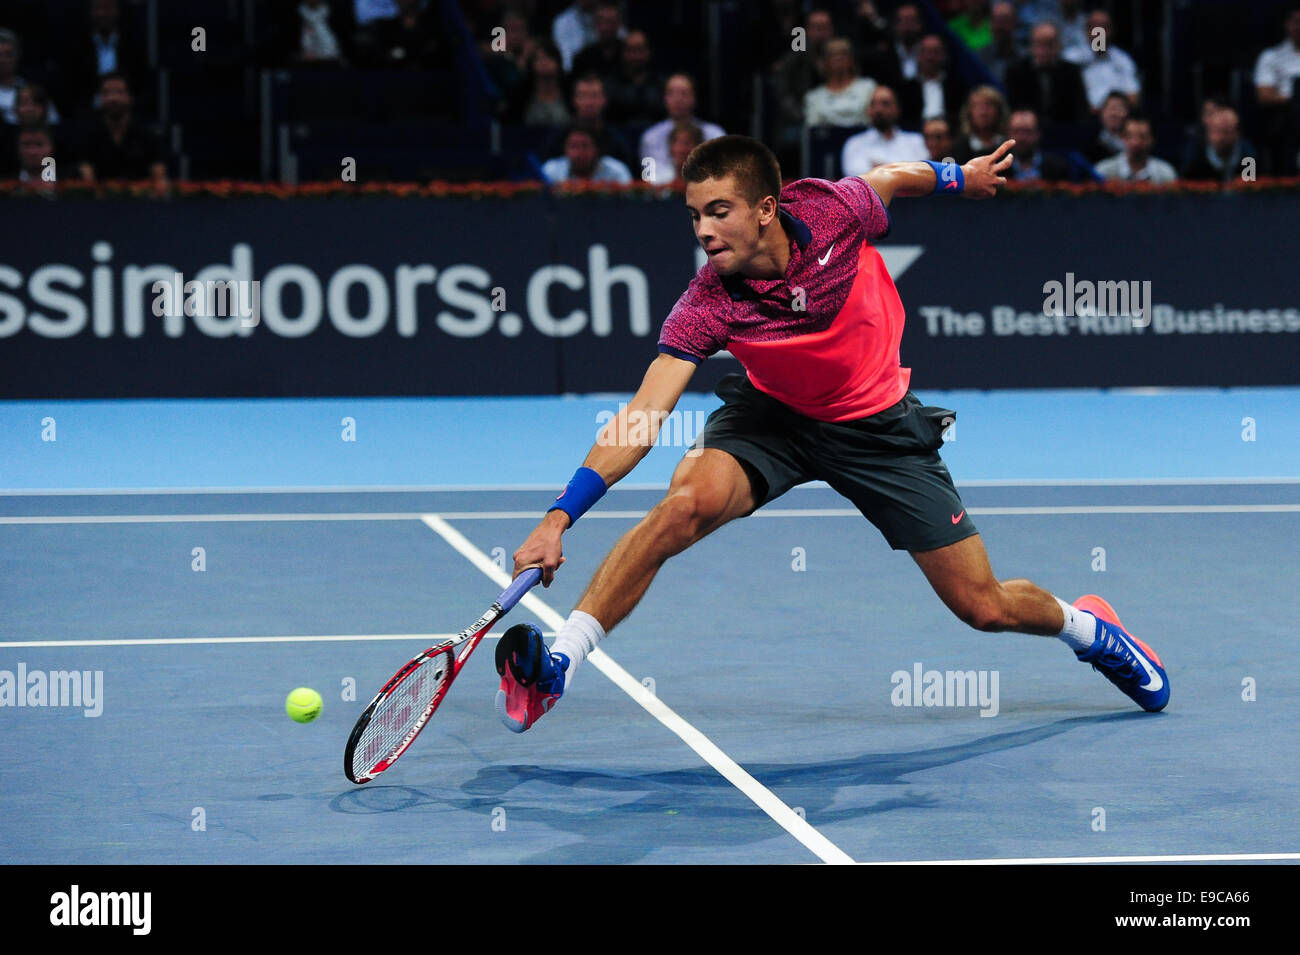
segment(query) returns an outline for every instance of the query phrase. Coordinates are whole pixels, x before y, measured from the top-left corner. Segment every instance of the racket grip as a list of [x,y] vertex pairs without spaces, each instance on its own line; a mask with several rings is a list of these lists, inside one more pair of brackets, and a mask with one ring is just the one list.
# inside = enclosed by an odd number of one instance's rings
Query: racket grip
[[526,570],[519,575],[501,595],[497,601],[503,612],[511,610],[524,594],[540,581],[542,573],[541,567],[534,567]]

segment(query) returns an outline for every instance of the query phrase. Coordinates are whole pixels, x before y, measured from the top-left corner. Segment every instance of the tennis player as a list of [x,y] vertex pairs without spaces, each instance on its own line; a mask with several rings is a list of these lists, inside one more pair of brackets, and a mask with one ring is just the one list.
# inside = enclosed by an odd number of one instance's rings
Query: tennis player
[[[677,466],[666,495],[608,554],[549,649],[531,622],[509,628],[497,645],[497,713],[509,729],[522,733],[553,707],[584,658],[636,606],[664,562],[730,521],[745,516],[802,483],[821,479],[856,506],[895,550],[908,550],[942,601],[965,623],[981,631],[1011,631],[1058,638],[1146,710],[1159,711],[1169,701],[1169,680],[1155,651],[1126,631],[1109,603],[1091,594],[1069,604],[1025,579],[995,579],[980,536],[938,452],[953,411],[923,405],[909,389],[910,369],[899,366],[905,311],[874,242],[890,232],[889,205],[897,198],[931,196],[992,197],[1004,183],[1014,140],[961,166],[930,161],[892,163],[834,182],[810,178],[782,184],[778,160],[764,144],[748,137],[730,134],[696,146],[683,167],[687,208],[698,240],[708,257],[663,324],[656,356],[633,399],[608,426],[557,500],[514,555],[515,573],[540,565],[547,586],[562,563],[562,534],[614,484],[630,473],[654,443],[656,426],[671,412],[701,360],[726,348],[746,369],[722,380],[716,392],[726,403],[711,414],[695,446]],[[620,443],[615,437],[642,434],[646,440]]]

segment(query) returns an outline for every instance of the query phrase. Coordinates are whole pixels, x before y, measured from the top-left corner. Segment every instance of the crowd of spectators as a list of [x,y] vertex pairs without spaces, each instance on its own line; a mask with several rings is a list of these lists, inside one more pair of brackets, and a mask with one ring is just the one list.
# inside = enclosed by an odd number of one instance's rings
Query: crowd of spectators
[[[1006,137],[1017,140],[1010,176],[1023,181],[1110,179],[1163,183],[1178,179],[1231,180],[1249,164],[1255,174],[1295,174],[1300,150],[1300,108],[1293,102],[1300,73],[1300,5],[1291,10],[1257,58],[1250,87],[1234,99],[1221,89],[1208,97],[1180,142],[1159,144],[1143,82],[1154,66],[1135,57],[1105,4],[1068,0],[853,0],[817,5],[766,0],[793,18],[773,17],[772,30],[796,27],[761,70],[766,106],[763,133],[791,173],[810,128],[835,128],[839,174],[861,174],[883,162],[929,158],[962,162],[994,150]],[[702,109],[697,76],[655,49],[650,31],[628,23],[626,5],[610,0],[467,0],[462,5],[470,50],[448,29],[438,0],[268,0],[263,61],[277,66],[428,71],[459,55],[472,59],[493,89],[492,117],[505,126],[540,131],[536,171],[549,180],[674,183],[691,148],[730,129],[749,133],[756,128],[753,115],[710,115]],[[145,40],[121,17],[120,0],[85,0],[84,22],[71,25],[50,62],[30,71],[23,63],[23,38],[0,17],[0,177],[47,183],[52,159],[59,180],[150,179],[165,187],[170,156],[151,119]],[[1259,147],[1242,133],[1247,124]]]

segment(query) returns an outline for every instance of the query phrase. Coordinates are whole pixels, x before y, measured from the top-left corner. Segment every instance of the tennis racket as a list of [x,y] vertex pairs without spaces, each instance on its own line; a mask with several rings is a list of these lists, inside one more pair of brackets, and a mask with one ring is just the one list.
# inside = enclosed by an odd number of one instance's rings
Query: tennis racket
[[354,783],[364,784],[386,770],[408,749],[445,697],[451,685],[480,641],[497,621],[512,609],[524,594],[541,579],[541,568],[530,568],[519,575],[475,623],[448,641],[427,649],[407,663],[385,684],[358,719],[347,742],[344,763],[345,776]]

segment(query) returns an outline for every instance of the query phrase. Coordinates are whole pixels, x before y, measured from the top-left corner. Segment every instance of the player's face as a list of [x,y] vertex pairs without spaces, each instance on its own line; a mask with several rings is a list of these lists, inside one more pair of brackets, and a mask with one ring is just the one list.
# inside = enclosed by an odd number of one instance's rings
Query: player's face
[[757,254],[760,240],[760,220],[763,214],[761,207],[751,206],[738,190],[733,175],[722,179],[710,178],[698,183],[691,182],[686,184],[686,202],[697,240],[708,255],[710,264],[720,275],[729,275],[742,270]]

